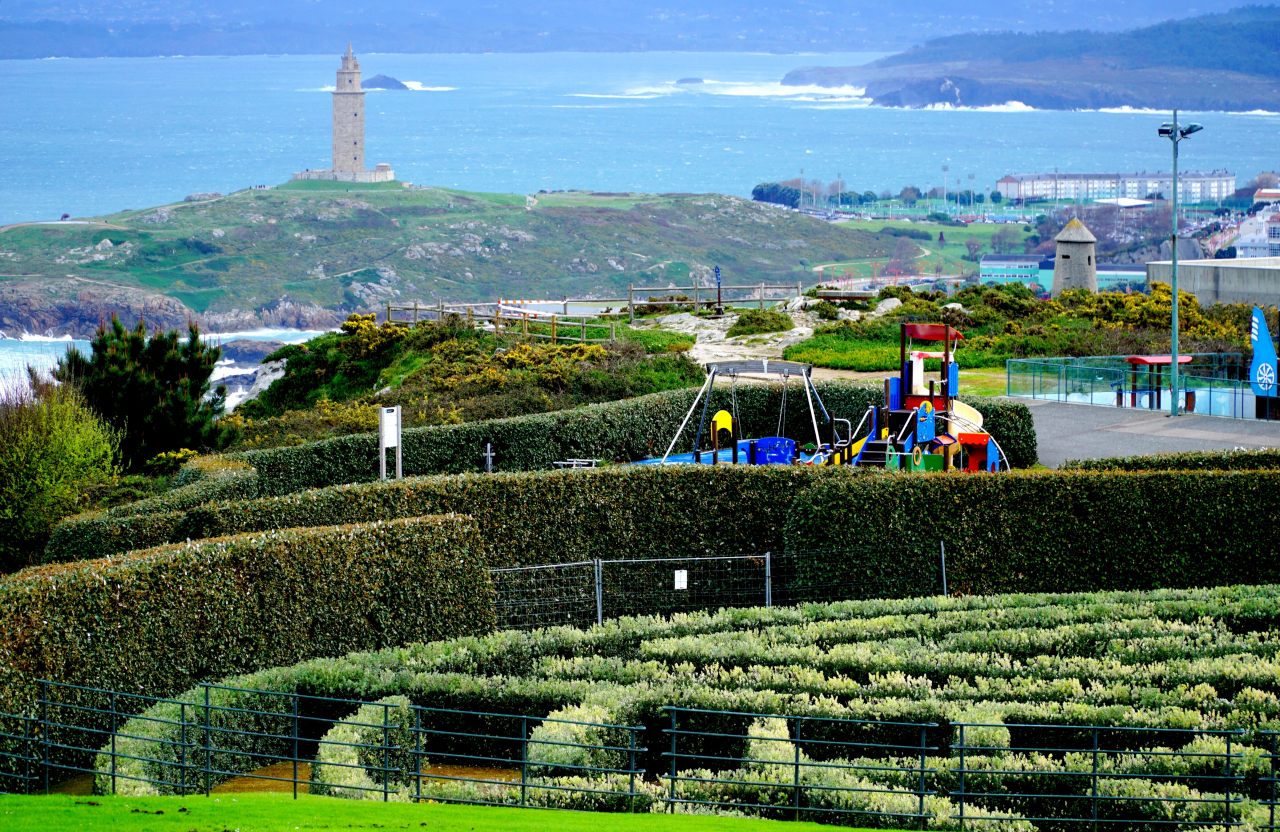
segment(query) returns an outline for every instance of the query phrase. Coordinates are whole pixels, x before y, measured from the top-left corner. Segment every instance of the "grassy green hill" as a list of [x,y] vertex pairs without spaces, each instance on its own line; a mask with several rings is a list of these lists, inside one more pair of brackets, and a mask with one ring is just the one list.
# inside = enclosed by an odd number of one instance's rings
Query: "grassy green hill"
[[[467,193],[443,189],[319,189],[316,182],[273,189],[243,191],[221,198],[93,218],[96,224],[12,226],[0,234],[0,315],[7,327],[26,326],[22,317],[60,291],[69,305],[68,285],[80,291],[128,291],[169,297],[226,330],[249,313],[287,302],[345,312],[383,306],[389,300],[457,301],[570,296],[620,296],[629,284],[659,286],[688,283],[691,274],[709,280],[713,266],[721,265],[727,282],[793,282],[807,277],[810,264],[883,256],[892,250],[894,239],[832,226],[818,220],[740,198],[717,195],[595,195],[583,192],[541,195],[531,211],[522,195]],[[57,314],[51,313],[28,328],[57,328]]]

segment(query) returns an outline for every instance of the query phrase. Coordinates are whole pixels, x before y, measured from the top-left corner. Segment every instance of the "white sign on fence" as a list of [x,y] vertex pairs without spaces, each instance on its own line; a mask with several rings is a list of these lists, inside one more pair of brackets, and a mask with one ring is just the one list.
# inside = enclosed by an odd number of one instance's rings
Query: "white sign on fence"
[[379,447],[378,445],[380,479],[387,480],[386,450],[395,448],[395,478],[402,478],[402,451],[401,408],[397,406],[379,408]]
[[688,586],[688,574],[687,570],[674,570],[674,590],[687,590]]

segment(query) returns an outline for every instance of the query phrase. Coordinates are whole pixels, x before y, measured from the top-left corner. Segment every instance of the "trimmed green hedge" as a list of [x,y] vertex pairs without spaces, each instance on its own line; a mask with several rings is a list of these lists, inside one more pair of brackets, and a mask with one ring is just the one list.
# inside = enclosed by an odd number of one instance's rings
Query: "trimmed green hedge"
[[371,524],[282,530],[159,547],[113,560],[31,568],[0,581],[0,711],[23,713],[34,698],[35,679],[161,696],[181,691],[198,681],[319,656],[337,656],[350,651],[492,630],[495,624],[493,587],[484,566],[477,530],[469,518],[445,515]]
[[[497,566],[620,557],[655,557],[775,551],[782,546],[782,529],[792,500],[812,484],[832,477],[883,476],[877,472],[802,466],[679,466],[604,467],[598,470],[428,477],[328,488],[254,500],[223,503],[195,508],[175,520],[173,515],[154,516],[129,528],[134,532],[157,535],[151,541],[194,539],[290,527],[319,526],[453,512],[472,515],[482,531],[489,564]],[[103,522],[94,548],[125,540],[124,532]],[[65,551],[68,559],[90,549]]]
[[[184,522],[184,512],[200,504],[219,503],[211,512],[225,514],[225,503],[373,479],[376,475],[376,437],[361,435],[334,439],[297,447],[244,453],[233,460],[238,466],[248,462],[259,467],[256,482],[238,467],[153,499],[107,512],[72,516],[56,527],[45,552],[46,563],[103,557],[122,552],[211,534],[212,528],[243,530],[284,527],[277,521],[234,522],[216,521],[206,529],[196,517]],[[497,453],[499,471],[547,468],[554,460],[572,457],[638,458],[662,453],[695,395],[687,389],[568,411],[464,425],[425,428],[405,431],[404,469],[406,474],[477,470],[480,457],[470,453],[491,441]],[[1035,430],[1029,411],[1024,404],[993,399],[967,399],[980,413],[1015,467],[1030,466],[1036,459]],[[747,435],[768,435],[776,432],[781,386],[743,385],[738,389],[738,408]],[[882,398],[881,387],[867,384],[829,383],[817,385],[830,412],[858,415]],[[788,434],[804,442],[812,439],[812,425],[793,415],[807,413],[803,390],[788,386]],[[371,519],[427,513],[405,510],[394,515],[342,512],[342,517]],[[729,390],[716,389],[710,409],[731,408]],[[283,525],[313,525],[313,515],[293,514],[298,520]],[[686,446],[691,444],[696,423],[685,428]],[[636,509],[635,505],[622,507],[623,523]]]
[[794,550],[837,546],[848,539],[851,518],[859,538],[917,543],[945,540],[950,588],[966,593],[1083,591],[1203,586],[1280,581],[1280,540],[1270,519],[1280,516],[1280,472],[1111,472],[1073,471],[970,476],[897,476],[835,479],[818,483],[798,496],[788,520],[786,542]]
[[1065,470],[1113,471],[1168,470],[1200,470],[1215,471],[1280,469],[1280,448],[1251,450],[1234,450],[1169,453],[1146,456],[1120,457],[1102,459],[1068,460],[1060,467]]
[[[488,443],[494,448],[496,471],[546,470],[557,460],[594,457],[622,463],[662,455],[692,404],[697,390],[685,389],[570,410],[459,425],[435,426],[405,430],[402,458],[405,475],[475,472],[482,468],[481,452]],[[377,435],[354,435],[295,447],[245,452],[235,456],[258,469],[262,495],[377,479]],[[969,397],[964,399],[984,415],[986,426],[1017,468],[1031,466],[1036,460],[1035,432],[1029,409],[1022,403]],[[776,435],[783,387],[776,384],[739,384],[737,392],[738,410],[745,436]],[[883,402],[882,386],[864,383],[826,382],[815,385],[829,413],[857,422],[869,406]],[[814,441],[804,390],[798,383],[787,386],[787,422],[782,433],[801,442]],[[711,397],[709,412],[732,407],[730,389],[717,386]],[[690,451],[698,427],[697,418],[690,420],[675,451]]]

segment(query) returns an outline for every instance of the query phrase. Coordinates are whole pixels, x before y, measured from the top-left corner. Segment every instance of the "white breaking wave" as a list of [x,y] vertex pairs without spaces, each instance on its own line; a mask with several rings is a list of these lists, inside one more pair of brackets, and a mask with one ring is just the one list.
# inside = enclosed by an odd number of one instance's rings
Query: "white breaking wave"
[[666,97],[667,93],[624,94],[597,94],[575,93],[568,96],[575,97],[595,99],[645,100]]
[[424,86],[421,82],[413,81],[404,81],[405,86],[414,91],[430,91],[434,92],[453,91],[457,88],[454,87],[442,86]]

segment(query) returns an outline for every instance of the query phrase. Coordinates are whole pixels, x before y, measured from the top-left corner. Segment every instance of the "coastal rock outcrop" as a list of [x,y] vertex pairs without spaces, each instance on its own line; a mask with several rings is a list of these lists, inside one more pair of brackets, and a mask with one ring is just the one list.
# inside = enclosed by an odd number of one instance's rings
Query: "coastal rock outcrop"
[[385,75],[379,74],[370,79],[361,82],[361,89],[408,90],[411,89],[402,82],[394,78]]
[[137,289],[107,286],[79,279],[67,279],[60,281],[28,281],[0,284],[0,327],[13,338],[28,332],[56,337],[68,335],[78,338],[91,338],[100,324],[109,321],[114,313],[126,326],[132,327],[142,318],[152,327],[181,328],[197,314],[177,299]]

